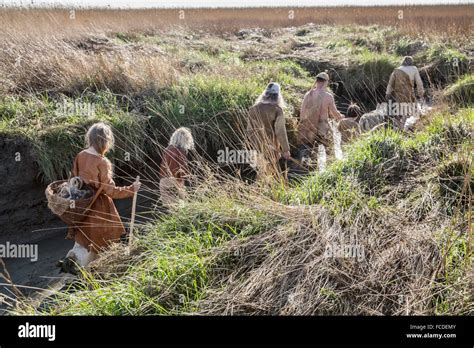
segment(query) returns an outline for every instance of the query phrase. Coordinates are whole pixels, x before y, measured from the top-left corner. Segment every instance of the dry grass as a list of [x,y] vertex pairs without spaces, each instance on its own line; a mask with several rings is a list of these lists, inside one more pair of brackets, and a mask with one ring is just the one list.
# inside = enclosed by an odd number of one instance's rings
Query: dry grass
[[[331,212],[337,199],[353,195],[359,190],[362,178],[353,178],[346,173],[344,178],[351,186],[342,190],[342,196],[326,196],[329,209],[323,204],[269,205],[249,192],[246,205],[252,205],[282,223],[260,234],[244,239],[235,239],[214,250],[214,256],[217,262],[211,269],[209,285],[197,306],[199,314],[230,315],[397,315],[470,314],[474,311],[469,270],[454,260],[460,255],[467,264],[472,235],[470,215],[472,199],[472,156],[463,157],[457,163],[456,170],[450,169],[449,181],[455,189],[445,192],[445,183],[439,185],[430,173],[437,164],[424,151],[415,155],[411,153],[410,166],[403,169],[399,164],[403,160],[385,153],[388,162],[395,161],[393,166],[378,165],[383,168],[383,176],[391,177],[395,173],[404,172],[395,182],[384,187],[375,204],[371,204],[369,197],[357,196],[348,208]],[[447,125],[445,147],[451,141],[462,143]],[[450,303],[448,310],[443,309],[442,300]],[[324,187],[319,189],[328,194],[332,189]],[[321,180],[318,185],[324,185],[325,181]],[[460,124],[456,130],[464,129]],[[461,268],[456,271],[453,265]]]
[[231,9],[187,9],[133,10],[77,9],[72,12],[68,9],[0,9],[0,20],[3,24],[3,33],[26,33],[30,35],[74,36],[93,33],[114,32],[132,33],[136,31],[152,34],[157,31],[167,29],[171,26],[188,26],[192,28],[223,32],[253,27],[270,28],[296,26],[308,23],[345,25],[350,24],[369,25],[376,24],[394,26],[413,34],[434,32],[439,34],[472,36],[473,25],[471,15],[474,5],[454,5],[446,6],[397,6],[375,7],[316,7]]
[[[51,314],[171,314],[175,313],[240,314],[437,314],[437,301],[447,304],[446,314],[472,314],[472,298],[468,298],[465,271],[472,259],[472,252],[456,255],[444,247],[460,240],[465,243],[467,232],[465,212],[446,212],[443,200],[435,190],[440,183],[426,178],[438,167],[435,159],[427,167],[407,162],[407,149],[414,140],[410,135],[387,134],[368,135],[369,144],[361,142],[352,163],[345,165],[346,173],[335,169],[288,187],[275,175],[261,185],[247,185],[224,172],[239,168],[221,168],[214,162],[209,173],[201,173],[210,163],[197,156],[195,164],[200,170],[190,190],[189,200],[166,216],[149,218],[131,255],[124,257],[123,248],[118,246],[105,255],[83,282],[78,292],[60,294],[49,310]],[[232,140],[243,136],[231,117],[263,82],[256,79],[242,83],[244,76],[259,76],[262,65],[232,65],[225,61],[204,73],[205,79],[184,81],[191,85],[178,89],[183,65],[183,50],[163,55],[160,46],[133,39],[138,36],[149,37],[174,25],[191,27],[167,42],[170,46],[195,44],[210,31],[225,38],[210,47],[206,61],[200,62],[196,53],[196,67],[215,64],[213,53],[226,38],[226,32],[251,27],[267,28],[258,31],[262,46],[274,47],[265,40],[274,34],[274,28],[314,22],[332,24],[392,25],[407,33],[432,32],[441,35],[470,36],[472,24],[467,14],[472,5],[456,6],[295,9],[295,20],[288,20],[288,9],[185,10],[185,20],[180,20],[178,10],[77,10],[72,20],[68,10],[1,10],[0,17],[7,28],[0,36],[0,78],[5,92],[23,94],[38,92],[77,94],[106,90],[129,97],[142,97],[151,92],[161,103],[150,109],[160,121],[153,129],[154,136],[144,132],[139,138],[150,141],[155,154],[163,150],[157,139],[166,138],[166,130],[174,126],[174,118],[192,128],[203,153],[207,142],[217,138],[220,144],[235,145]],[[143,190],[156,195],[156,165],[147,153],[142,153],[148,174],[143,173]],[[289,86],[309,78],[290,63],[274,68],[291,72],[283,74],[269,73],[269,77],[281,76]],[[328,247],[357,246],[364,257],[326,255]],[[235,128],[235,134],[213,123],[219,117]],[[187,118],[178,118],[176,103],[186,104]],[[356,27],[354,34],[363,37],[373,29]],[[449,266],[449,259],[462,260],[467,267]],[[288,44],[287,50],[292,52],[300,44],[295,41]],[[250,39],[246,43],[249,55],[256,44]],[[410,177],[404,174],[418,165],[419,171]],[[138,144],[123,144],[119,150],[129,150]],[[450,163],[447,173],[458,168],[457,163]],[[297,36],[304,36],[306,28],[298,28]],[[397,18],[400,9],[405,11],[403,21]],[[163,87],[169,87],[168,94],[158,94]],[[277,190],[294,201],[281,199]],[[120,33],[120,45],[112,38]],[[451,290],[453,298],[441,298]],[[168,36],[157,37],[153,40],[169,40]],[[232,44],[240,45],[234,34]],[[441,136],[435,133],[433,143]],[[203,106],[207,109],[200,118]],[[472,244],[472,230],[468,242]]]
[[[66,9],[0,9],[0,19],[4,26],[0,36],[0,93],[55,92],[69,94],[81,94],[88,89],[96,90],[108,89],[117,94],[130,95],[147,94],[164,86],[171,86],[177,79],[177,70],[188,69],[192,73],[200,69],[209,69],[210,62],[200,61],[198,57],[186,56],[184,40],[192,51],[217,56],[224,51],[233,52],[238,51],[242,60],[251,61],[275,55],[275,44],[280,45],[276,48],[289,53],[279,55],[302,64],[311,57],[298,51],[298,40],[313,30],[302,26],[290,40],[273,40],[286,34],[278,28],[299,26],[309,23],[338,25],[339,30],[347,24],[393,26],[398,36],[408,32],[414,36],[435,34],[437,39],[450,41],[463,40],[472,36],[473,26],[467,13],[473,9],[472,5],[453,6],[303,8],[209,9],[187,9],[182,13],[177,10],[123,10],[77,9],[72,12]],[[326,60],[342,60],[340,51],[333,49],[324,49],[318,46],[315,51],[323,69]],[[370,41],[370,36],[377,28],[345,27],[360,39]],[[249,37],[234,45],[236,38],[241,38],[237,32],[244,28],[262,28],[244,35]],[[319,37],[327,39],[325,28],[321,27],[321,32],[311,38],[321,46],[328,42],[319,43]],[[167,45],[176,47],[175,55],[161,50]],[[212,66],[217,75],[222,73],[217,70],[221,65]],[[261,45],[253,40],[258,35]],[[224,64],[225,70],[235,65]],[[399,19],[399,11],[403,11],[403,19]],[[225,71],[221,74],[228,74],[233,72]]]
[[[352,225],[347,226],[346,216],[339,215],[336,219],[319,206],[294,208],[286,207],[287,224],[276,229],[244,241],[235,241],[226,245],[219,256],[226,261],[233,260],[230,270],[225,263],[218,265],[214,274],[216,281],[211,286],[205,300],[200,303],[200,312],[207,314],[237,315],[250,313],[264,315],[400,315],[427,314],[432,311],[430,304],[433,295],[431,291],[438,266],[442,261],[434,237],[434,228],[440,228],[439,221],[434,220],[429,224],[408,224],[401,221],[399,212],[382,216],[368,210],[360,212]],[[330,255],[339,248],[346,248],[349,254]],[[351,249],[356,255],[350,254]]]
[[108,89],[116,93],[133,95],[138,93],[145,94],[149,90],[173,83],[176,76],[173,62],[166,59],[152,47],[146,46],[137,46],[126,50],[111,46],[106,47],[101,51],[90,52],[79,48],[75,42],[68,42],[54,38],[44,39],[36,38],[30,39],[22,36],[3,41],[1,45],[3,49],[0,54],[0,77],[4,89],[13,92],[24,94],[37,91],[71,93],[84,91],[92,86],[94,90]]

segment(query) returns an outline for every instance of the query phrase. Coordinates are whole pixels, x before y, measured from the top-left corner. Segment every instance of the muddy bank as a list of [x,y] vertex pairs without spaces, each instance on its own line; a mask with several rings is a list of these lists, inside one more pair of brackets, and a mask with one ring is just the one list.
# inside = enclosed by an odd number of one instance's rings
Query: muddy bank
[[2,181],[0,188],[0,242],[9,241],[13,243],[24,242],[33,242],[54,233],[54,230],[35,231],[40,226],[51,226],[57,227],[61,225],[47,207],[44,192],[45,187],[38,178],[39,170],[31,145],[28,141],[19,137],[7,137],[1,136],[0,141],[0,177]]
[[[75,242],[65,239],[67,226],[61,222],[57,218],[53,217],[50,222],[34,226],[34,229],[42,231],[35,234],[25,228],[25,232],[16,234],[16,243],[27,244],[34,244],[37,248],[37,254],[38,260],[34,262],[28,258],[16,258],[4,259],[7,268],[11,276],[13,281],[24,295],[29,296],[35,296],[41,289],[45,289],[61,287],[64,280],[64,273],[60,273],[56,266],[56,262],[64,257],[71,248]],[[145,223],[147,220],[148,213],[157,198],[151,194],[145,193],[138,197],[137,206],[137,224]],[[116,206],[122,219],[125,224],[129,221],[131,213],[132,199],[125,199],[123,200],[113,200]],[[7,286],[0,286],[0,293],[8,296],[12,296],[11,292]],[[8,309],[7,305],[0,303],[0,315],[4,315]],[[0,244],[8,242],[15,243],[3,235]],[[35,220],[33,216],[30,222]],[[36,239],[30,239],[33,235]],[[1,278],[0,283],[5,282]]]
[[[50,287],[62,277],[55,263],[67,254],[74,242],[66,239],[67,226],[49,210],[44,193],[46,186],[40,179],[40,170],[37,163],[33,146],[26,138],[2,136],[0,140],[0,176],[2,180],[0,187],[0,245],[22,245],[27,244],[34,245],[37,251],[37,260],[21,257],[4,259],[7,268],[14,282],[25,295],[31,295],[39,289]],[[137,223],[144,222],[147,214],[157,199],[153,193],[141,192],[137,204]],[[125,225],[129,221],[131,212],[131,199],[114,201]],[[6,286],[0,286],[0,294],[11,296],[11,291]],[[0,315],[8,307],[0,303]],[[4,283],[4,279],[0,278],[0,283]]]

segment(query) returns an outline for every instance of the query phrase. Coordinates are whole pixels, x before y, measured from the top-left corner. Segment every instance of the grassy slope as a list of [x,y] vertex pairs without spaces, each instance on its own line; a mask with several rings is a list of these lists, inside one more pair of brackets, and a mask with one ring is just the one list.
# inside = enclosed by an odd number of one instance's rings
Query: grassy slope
[[[228,127],[230,116],[239,110],[248,108],[265,85],[271,80],[280,82],[289,106],[287,116],[298,116],[302,96],[312,83],[312,75],[323,69],[335,68],[335,77],[343,81],[347,89],[346,99],[360,102],[366,111],[373,109],[376,103],[381,101],[389,75],[404,53],[414,54],[419,65],[437,62],[444,66],[456,58],[461,65],[468,58],[458,50],[466,42],[439,38],[413,38],[380,26],[358,27],[306,26],[302,28],[281,29],[270,31],[250,31],[242,36],[225,33],[215,37],[206,33],[194,34],[178,31],[153,36],[137,34],[129,37],[119,34],[93,41],[88,40],[43,42],[25,52],[22,42],[11,43],[12,50],[4,57],[0,75],[11,90],[0,101],[0,134],[13,134],[27,137],[37,151],[40,173],[46,183],[65,176],[87,126],[98,119],[110,121],[119,131],[130,130],[130,146],[138,139],[145,129],[164,142],[171,128],[179,124],[191,126],[200,143],[208,142],[213,149],[222,147],[222,140],[215,131],[216,127],[225,131]],[[65,101],[71,104],[90,105],[96,112],[92,115],[84,115],[79,112],[60,110]],[[17,51],[23,55],[32,53],[31,64],[16,61],[14,55]],[[53,148],[62,148],[62,156],[57,156]],[[141,119],[137,116],[150,117],[151,125]],[[346,100],[339,106],[344,110]],[[133,58],[133,67],[129,62]]]
[[[51,314],[132,314],[229,313],[226,304],[231,304],[237,313],[284,314],[380,314],[403,314],[409,304],[409,313],[472,313],[472,299],[468,298],[468,270],[472,265],[464,193],[460,194],[462,183],[449,178],[466,178],[472,169],[470,154],[474,111],[469,109],[455,116],[445,113],[434,118],[430,125],[414,134],[378,133],[365,137],[351,146],[346,160],[334,163],[323,175],[316,174],[290,187],[254,188],[231,180],[212,177],[178,213],[171,214],[143,228],[143,233],[129,258],[119,247],[103,257],[102,267],[84,275],[84,280],[74,291],[57,294],[59,300],[41,311]],[[87,71],[55,73],[52,86],[38,85],[33,93],[16,92],[2,98],[0,133],[27,136],[36,148],[41,173],[46,182],[67,175],[72,158],[80,146],[86,126],[100,118],[112,123],[123,143],[111,157],[122,158],[124,150],[136,145],[146,149],[147,134],[164,141],[170,128],[178,124],[191,125],[199,142],[209,139],[220,147],[222,139],[213,126],[226,130],[230,115],[249,106],[269,80],[281,81],[289,107],[288,115],[296,115],[302,95],[312,84],[311,75],[324,68],[335,68],[354,98],[362,96],[368,109],[378,101],[391,71],[403,54],[414,54],[423,65],[440,61],[443,66],[457,58],[462,62],[467,58],[458,50],[464,43],[444,42],[440,39],[407,37],[382,27],[309,27],[275,31],[272,35],[251,32],[246,38],[201,36],[191,37],[181,32],[167,35],[126,37],[119,35],[107,44],[112,52],[118,48],[142,47],[144,51],[156,46],[170,64],[159,67],[159,73],[170,70],[160,82],[150,85],[146,78],[133,72],[156,68],[144,54],[138,70],[123,63],[129,52],[114,58],[80,57],[91,65]],[[331,258],[318,259],[324,251],[313,246],[325,247],[332,238],[327,231],[348,237],[357,229],[362,231],[368,259],[360,264]],[[58,112],[58,102],[64,99],[94,104],[94,117]],[[369,274],[365,289],[348,281]],[[309,270],[294,268],[295,263],[313,265]],[[370,232],[376,241],[392,241],[385,244],[374,244]],[[406,255],[420,255],[420,262]],[[397,214],[407,221],[396,222]],[[265,269],[264,264],[274,265],[273,269]],[[409,297],[421,289],[419,297]],[[299,299],[308,305],[298,307]],[[395,299],[390,293],[402,294]],[[464,87],[465,81],[454,82]],[[417,238],[409,237],[413,230]],[[399,271],[382,273],[386,269]]]
[[[50,314],[125,315],[203,313],[229,313],[229,306],[238,314],[472,314],[469,279],[472,266],[472,232],[468,217],[471,207],[466,200],[474,188],[472,158],[472,132],[474,124],[474,109],[467,109],[454,116],[439,114],[426,126],[411,135],[382,131],[363,138],[352,145],[345,160],[333,163],[325,173],[313,175],[287,188],[279,185],[262,190],[231,180],[217,182],[210,176],[190,201],[183,204],[179,210],[143,227],[141,236],[129,257],[125,256],[121,247],[111,250],[96,268],[83,274],[83,281],[68,292],[58,294],[52,305],[41,313]],[[315,266],[314,259],[322,256],[330,239],[310,240],[324,237],[330,229],[337,229],[336,234],[347,237],[358,228],[359,243],[365,247],[365,260],[321,258]],[[284,269],[295,266],[297,255],[305,255],[307,267],[319,272],[308,280],[312,285],[301,289],[301,274],[281,280]],[[305,297],[304,309],[288,305],[288,296]],[[356,284],[346,285],[351,278],[364,279],[365,287],[356,289]],[[290,260],[281,270],[280,259]],[[312,225],[310,235],[301,228]],[[346,275],[346,280],[336,277],[339,272]],[[312,252],[301,248],[302,239],[306,241],[305,247]],[[419,292],[412,295],[414,285]],[[289,282],[284,289],[277,287]]]

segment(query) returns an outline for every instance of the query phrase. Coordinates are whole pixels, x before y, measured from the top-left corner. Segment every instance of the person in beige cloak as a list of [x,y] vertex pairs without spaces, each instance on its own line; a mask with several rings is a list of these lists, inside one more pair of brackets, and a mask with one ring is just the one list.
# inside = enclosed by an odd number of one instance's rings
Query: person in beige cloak
[[279,172],[279,159],[282,157],[287,160],[291,158],[289,144],[288,140],[284,114],[285,103],[281,94],[280,84],[272,82],[268,84],[266,88],[256,101],[249,111],[249,117],[247,125],[247,132],[250,148],[258,153],[256,162],[258,177]]
[[[418,70],[414,63],[413,57],[409,56],[405,56],[402,61],[401,66],[395,69],[392,73],[390,77],[386,92],[386,98],[389,103],[388,113],[389,119],[388,118],[389,123],[394,122],[398,124],[402,130],[405,119],[415,112],[416,108],[415,84],[418,98],[423,99],[424,93],[423,83]],[[391,112],[393,103],[398,103],[398,107],[397,110],[412,110],[408,112],[404,111],[395,113]]]
[[332,150],[333,146],[332,133],[330,132],[329,117],[333,118],[337,121],[341,121],[344,117],[337,109],[333,95],[327,89],[329,77],[325,71],[316,75],[316,81],[313,87],[304,97],[301,108],[300,115],[300,122],[298,128],[298,135],[300,146],[300,152],[298,157],[304,158],[309,152],[320,144],[324,146],[327,156]]

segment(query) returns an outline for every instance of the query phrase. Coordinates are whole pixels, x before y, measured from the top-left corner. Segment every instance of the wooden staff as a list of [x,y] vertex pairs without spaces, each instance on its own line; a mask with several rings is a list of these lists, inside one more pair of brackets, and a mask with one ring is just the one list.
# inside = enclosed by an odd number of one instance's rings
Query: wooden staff
[[[134,193],[132,207],[131,218],[129,234],[129,245],[130,247],[132,242],[133,236],[133,231],[135,218],[136,210],[137,195],[138,191],[135,191]],[[137,176],[135,182],[138,183],[140,179],[140,176]]]

